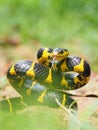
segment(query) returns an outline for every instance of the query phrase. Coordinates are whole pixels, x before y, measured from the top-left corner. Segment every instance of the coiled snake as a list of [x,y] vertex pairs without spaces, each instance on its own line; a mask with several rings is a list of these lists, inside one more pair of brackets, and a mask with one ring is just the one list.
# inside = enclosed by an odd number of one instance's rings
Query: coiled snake
[[[87,84],[89,80],[91,71],[88,62],[82,58],[74,56],[67,56],[69,55],[69,51],[65,49],[61,48],[57,48],[53,49],[49,48],[40,48],[37,53],[37,56],[38,62],[35,62],[27,60],[23,60],[19,61],[14,64],[12,64],[7,73],[7,77],[11,85],[23,96],[25,102],[26,100],[28,104],[47,105],[51,107],[57,107],[59,106],[56,101],[55,99],[59,99],[57,100],[63,105],[67,107],[69,107],[72,103],[74,100],[66,93],[62,90],[70,90],[77,89]],[[72,104],[72,108],[76,108],[77,107],[77,103]]]

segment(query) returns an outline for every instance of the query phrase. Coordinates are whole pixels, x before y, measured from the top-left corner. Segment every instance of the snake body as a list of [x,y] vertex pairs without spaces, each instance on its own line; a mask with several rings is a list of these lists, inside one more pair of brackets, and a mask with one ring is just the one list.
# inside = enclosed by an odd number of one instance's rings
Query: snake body
[[[23,97],[28,102],[29,102],[41,105],[47,105],[51,107],[57,107],[58,105],[55,99],[59,99],[58,100],[62,105],[66,106],[70,106],[73,101],[74,101],[69,95],[62,91],[63,90],[70,90],[77,89],[85,85],[89,81],[91,70],[90,72],[90,67],[87,61],[79,57],[73,56],[68,56],[69,54],[68,50],[60,48],[53,49],[49,48],[42,48],[38,50],[37,56],[38,62],[35,62],[27,60],[23,60],[19,61],[16,63],[11,65],[7,73],[7,77],[10,83]],[[71,107],[75,108],[77,107],[77,103],[76,103]]]

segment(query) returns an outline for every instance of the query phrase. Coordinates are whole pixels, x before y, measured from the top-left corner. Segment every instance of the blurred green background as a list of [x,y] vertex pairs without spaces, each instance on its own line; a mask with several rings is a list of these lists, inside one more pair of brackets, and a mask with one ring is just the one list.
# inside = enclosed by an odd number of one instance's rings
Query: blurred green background
[[[74,55],[83,57],[83,58],[87,59],[91,66],[93,72],[98,73],[98,51],[97,53],[98,44],[98,0],[42,0],[0,0],[0,70],[0,76],[5,75],[8,68],[11,63],[17,60],[23,59],[27,59],[36,60],[36,54],[37,50],[41,47],[49,47],[51,48],[60,47],[68,49],[70,53],[70,55]],[[35,111],[31,111],[27,110],[26,117],[23,112],[21,117],[21,112],[15,115],[7,113],[0,113],[2,118],[0,120],[0,128],[6,130],[11,129],[9,130],[16,129],[14,130],[21,129],[32,129],[32,123],[34,120],[34,124],[33,128],[37,130],[39,124],[39,129],[39,130],[58,129],[65,130],[66,126],[65,113],[67,112],[55,113],[50,111],[52,110],[44,108],[49,114],[47,118],[47,112],[46,114],[42,112],[40,115],[39,111],[37,115],[38,116],[34,115]],[[68,127],[71,127],[68,130],[76,129],[78,123],[74,124],[75,119],[73,118],[69,123]],[[91,124],[87,124],[87,120],[86,120],[80,124],[84,123],[86,124],[82,126],[87,130],[92,129]],[[44,123],[38,124],[41,120]],[[5,84],[5,80],[1,83]],[[91,121],[95,123],[94,119]],[[96,119],[98,123],[97,115]],[[1,87],[6,85],[1,85]],[[45,110],[42,108],[43,112]],[[24,127],[24,123],[25,125],[27,127]],[[83,113],[86,115],[88,114]],[[54,113],[54,117],[53,114],[51,114]]]
[[[69,0],[71,1],[65,0],[16,0],[10,1],[12,0],[2,0],[4,1],[0,1],[0,45],[3,45],[5,41],[6,42],[15,42],[16,45],[18,41],[21,44],[30,45],[33,49],[36,45],[36,43],[40,43],[40,47],[44,46],[56,48],[54,47],[62,47],[66,48],[70,51],[71,55],[76,55],[81,56],[87,59],[90,63],[92,67],[93,71],[97,71],[98,73],[98,66],[97,68],[98,60],[97,61],[98,56],[97,49],[98,45],[97,41],[98,41],[98,10],[98,1],[96,0]],[[31,41],[33,41],[33,43],[31,46]],[[13,38],[10,41],[9,38]],[[38,48],[37,46],[36,50],[36,52]]]

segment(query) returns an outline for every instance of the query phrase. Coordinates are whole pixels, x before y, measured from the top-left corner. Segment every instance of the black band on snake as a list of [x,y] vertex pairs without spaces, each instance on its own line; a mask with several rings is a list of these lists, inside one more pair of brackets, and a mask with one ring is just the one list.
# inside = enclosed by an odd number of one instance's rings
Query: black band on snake
[[[51,107],[58,107],[58,105],[55,99],[59,99],[58,100],[62,105],[67,106],[69,107],[74,100],[67,94],[60,90],[70,90],[77,89],[87,84],[89,80],[91,71],[90,68],[90,67],[87,61],[79,57],[73,56],[67,56],[69,55],[69,51],[65,49],[61,48],[57,48],[53,49],[49,48],[40,48],[38,51],[37,56],[38,62],[34,62],[27,60],[22,60],[12,65],[9,69],[7,73],[7,77],[11,85],[23,96],[24,100],[27,99],[31,101],[33,105],[33,103],[40,105],[47,105]],[[77,107],[77,106],[76,102],[72,107],[73,108]],[[30,100],[31,98],[32,100],[32,101]]]

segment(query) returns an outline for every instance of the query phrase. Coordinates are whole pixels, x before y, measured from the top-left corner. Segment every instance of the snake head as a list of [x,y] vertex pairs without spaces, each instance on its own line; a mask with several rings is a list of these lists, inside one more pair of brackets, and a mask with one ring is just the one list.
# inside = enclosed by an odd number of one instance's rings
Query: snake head
[[55,48],[53,51],[53,60],[61,61],[62,60],[68,56],[69,55],[69,51],[67,49],[61,48]]

